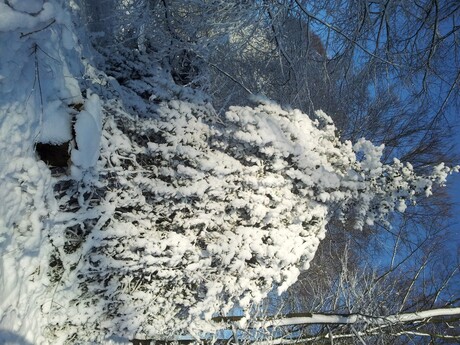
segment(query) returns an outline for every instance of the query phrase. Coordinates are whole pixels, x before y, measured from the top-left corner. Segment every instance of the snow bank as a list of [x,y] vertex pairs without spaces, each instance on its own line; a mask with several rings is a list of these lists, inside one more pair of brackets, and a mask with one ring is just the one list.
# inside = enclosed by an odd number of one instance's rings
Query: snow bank
[[71,31],[73,25],[64,1],[54,0],[10,0],[0,2],[0,185],[0,266],[0,343],[29,344],[47,344],[43,331],[47,323],[42,307],[51,297],[49,275],[50,253],[53,248],[49,238],[54,216],[58,210],[53,191],[54,185],[49,168],[35,155],[35,143],[40,142],[58,144],[71,140],[71,118],[69,104],[83,102],[77,77],[82,75],[80,57],[76,40]]

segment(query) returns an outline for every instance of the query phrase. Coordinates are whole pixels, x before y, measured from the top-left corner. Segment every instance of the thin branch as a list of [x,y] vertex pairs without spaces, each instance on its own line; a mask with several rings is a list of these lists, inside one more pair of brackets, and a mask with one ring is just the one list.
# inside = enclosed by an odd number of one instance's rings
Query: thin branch
[[366,344],[364,340],[361,336],[352,325],[351,328],[352,331],[363,345],[367,345]]
[[382,274],[378,277],[376,279],[374,282],[375,283],[379,282],[380,280],[384,278],[388,275],[396,270],[413,256],[419,249],[423,247],[424,244],[428,241],[429,237],[426,237],[422,242],[418,244],[416,248],[411,251],[408,255],[395,266],[391,268],[384,273]]
[[460,70],[459,70],[454,81],[451,85],[447,94],[442,103],[440,107],[431,121],[423,136],[419,142],[421,143],[425,142],[428,136],[430,131],[441,115],[443,115],[446,121],[447,121],[443,112],[451,96],[460,80]]
[[[423,87],[426,91],[427,85],[428,73],[431,68],[431,64],[434,53],[435,55],[436,47],[436,39],[438,35],[439,19],[439,12],[438,1],[434,0],[435,16],[435,20],[431,41],[429,52],[429,54],[427,58],[427,64],[423,78],[422,83]],[[428,16],[431,11],[431,7],[427,15]]]
[[450,281],[454,276],[455,274],[459,269],[459,268],[460,267],[456,266],[444,281],[441,287],[437,290],[432,303],[432,307],[434,306],[438,299],[440,295],[448,285]]
[[419,268],[412,279],[410,284],[405,294],[400,306],[399,311],[401,312],[404,308],[408,298],[419,276],[423,271],[427,265],[428,264],[428,260],[427,258]]
[[340,29],[329,23],[321,19],[314,15],[310,12],[297,0],[294,1],[299,7],[304,14],[330,29],[347,40],[367,54],[380,61],[393,66],[400,66],[395,63],[381,57],[373,53],[366,48],[355,40],[350,37],[346,34]]
[[33,34],[44,30],[46,29],[56,22],[56,21],[54,18],[51,22],[44,27],[31,32],[25,33],[21,33],[20,38],[22,38]]
[[330,338],[330,345],[334,345],[333,336],[333,334],[329,325],[327,325],[328,334]]
[[242,88],[248,93],[253,96],[253,92],[249,90],[249,89],[236,79],[227,72],[221,69],[221,68],[214,64],[209,61],[204,60],[208,65],[214,68],[218,71],[223,74],[237,84]]

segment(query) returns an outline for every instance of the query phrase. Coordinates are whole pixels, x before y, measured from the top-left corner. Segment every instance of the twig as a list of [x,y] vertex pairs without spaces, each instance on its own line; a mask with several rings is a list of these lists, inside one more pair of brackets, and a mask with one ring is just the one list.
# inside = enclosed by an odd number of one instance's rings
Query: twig
[[252,92],[240,82],[228,73],[220,68],[216,65],[208,61],[206,61],[206,63],[220,72],[226,76],[241,87],[248,93],[253,96],[253,92]]
[[44,27],[40,29],[38,29],[34,31],[29,32],[24,34],[25,33],[21,33],[20,38],[22,38],[35,33],[42,31],[46,29],[56,22],[56,21],[54,18],[51,22]]
[[35,71],[36,74],[35,77],[38,84],[40,99],[40,107],[41,111],[40,124],[40,131],[42,126],[42,121],[44,110],[43,96],[41,82],[40,77],[40,73],[38,60],[37,51],[39,48],[37,44],[34,44],[33,51],[34,55]]
[[363,345],[367,345],[366,344],[364,340],[361,336],[352,325],[351,328],[352,331],[360,341]]
[[319,18],[311,13],[297,0],[294,0],[304,14],[320,23],[352,43],[354,45],[361,49],[362,51],[376,59],[393,66],[400,66],[395,63],[381,57],[373,53],[366,48],[355,40],[350,37],[346,34],[342,32],[342,30],[323,20]]

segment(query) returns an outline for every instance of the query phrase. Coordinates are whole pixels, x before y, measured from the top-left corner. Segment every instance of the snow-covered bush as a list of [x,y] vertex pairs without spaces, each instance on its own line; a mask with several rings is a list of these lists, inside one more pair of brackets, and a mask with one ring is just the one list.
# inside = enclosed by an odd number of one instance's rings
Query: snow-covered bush
[[189,332],[211,331],[220,327],[212,317],[227,314],[235,305],[249,313],[252,304],[260,302],[275,285],[281,293],[295,282],[300,272],[307,269],[326,230],[325,226],[332,216],[355,217],[357,228],[384,218],[396,209],[401,211],[419,195],[429,195],[433,182],[443,183],[450,169],[443,166],[437,167],[431,177],[416,176],[411,167],[396,160],[391,166],[380,162],[383,147],[376,147],[364,139],[353,146],[350,142],[341,142],[329,117],[318,110],[314,120],[297,110],[286,110],[262,98],[258,107],[232,107],[223,119],[217,118],[211,105],[195,101],[170,100],[159,105],[156,113],[149,119],[132,119],[115,104],[106,104],[106,113],[118,115],[106,119],[102,144],[101,177],[91,196],[82,196],[85,214],[74,213],[73,225],[77,225],[80,236],[77,246],[68,246],[69,238],[63,237],[57,247],[67,247],[72,254],[61,251],[58,255],[69,275],[63,274],[66,280],[78,284],[68,305],[56,295],[51,320],[54,329],[77,335],[78,339],[116,334],[131,338],[162,338]]

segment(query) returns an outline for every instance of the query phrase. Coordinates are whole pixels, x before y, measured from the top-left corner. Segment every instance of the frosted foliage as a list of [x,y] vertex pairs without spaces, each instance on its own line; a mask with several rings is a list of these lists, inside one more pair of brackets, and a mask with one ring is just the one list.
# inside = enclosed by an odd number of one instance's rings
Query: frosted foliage
[[[308,268],[334,209],[355,211],[358,228],[386,215],[407,202],[413,202],[416,195],[429,192],[433,180],[444,181],[448,168],[441,166],[435,176],[427,178],[415,176],[410,166],[397,162],[390,166],[380,163],[381,149],[364,140],[355,145],[340,142],[330,118],[322,112],[317,112],[314,120],[297,110],[287,111],[274,104],[265,101],[256,108],[231,107],[222,123],[215,120],[213,108],[203,103],[173,100],[160,105],[154,118],[133,121],[114,103],[104,105],[107,113],[118,113],[118,126],[112,118],[106,118],[101,145],[102,158],[99,162],[101,179],[91,199],[79,202],[85,206],[59,226],[79,223],[83,233],[80,247],[71,255],[60,254],[64,267],[76,267],[68,274],[79,283],[69,304],[69,289],[54,294],[55,305],[50,311],[50,328],[55,334],[76,333],[80,339],[117,334],[128,338],[143,337],[159,339],[183,332],[211,331],[220,327],[211,320],[213,316],[225,314],[236,304],[248,313],[251,305],[262,300],[275,284],[283,291],[295,282],[300,272]],[[67,245],[57,224],[53,241],[57,247]],[[358,161],[355,149],[365,158]],[[95,204],[94,195],[102,198]],[[86,215],[86,222],[78,218]]]

